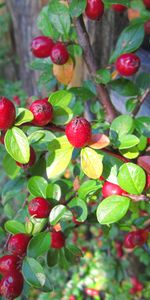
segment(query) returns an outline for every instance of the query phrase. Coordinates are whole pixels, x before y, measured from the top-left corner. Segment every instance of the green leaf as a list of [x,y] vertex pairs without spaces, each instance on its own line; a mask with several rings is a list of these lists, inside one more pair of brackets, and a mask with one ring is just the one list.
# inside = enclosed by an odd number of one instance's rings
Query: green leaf
[[69,91],[74,94],[74,95],[76,98],[80,98],[83,100],[81,101],[92,99],[96,97],[96,96],[90,89],[83,87],[72,87],[74,88],[70,88]]
[[64,217],[64,215],[67,211],[67,210],[66,206],[62,205],[57,205],[54,207],[53,208],[50,213],[49,220],[51,225],[55,225],[59,222],[62,217]]
[[100,83],[105,84],[109,83],[111,80],[111,74],[109,70],[105,69],[101,69],[97,71],[96,74],[96,83]]
[[28,140],[26,136],[22,130],[16,127],[13,127],[6,132],[5,137],[5,146],[7,151],[13,159],[21,163],[25,164],[29,162],[30,153],[29,149],[29,145]]
[[90,148],[86,147],[81,150],[81,167],[83,171],[89,178],[96,179],[100,177],[102,173],[103,169],[102,158],[96,151]]
[[108,225],[115,222],[119,221],[120,219],[124,217],[128,210],[130,202],[130,200],[129,198],[116,195],[114,195],[106,198],[100,203],[97,209],[97,218],[99,223],[105,225],[103,224]]
[[54,134],[51,132],[47,130],[36,130],[38,131],[33,131],[28,137],[29,142],[30,144],[37,143],[39,144],[37,145],[49,142],[56,138]]
[[13,234],[20,233],[25,233],[25,228],[24,224],[21,223],[15,220],[10,220],[6,222],[5,221],[4,227],[6,231]]
[[17,117],[15,122],[15,126],[19,126],[23,124],[24,123],[32,121],[34,117],[31,111],[27,109],[23,108],[18,108],[18,112]]
[[49,98],[48,102],[52,104],[52,106],[62,106],[63,108],[69,105],[73,97],[72,93],[69,92],[64,90],[59,90],[61,91],[57,91],[51,94]]
[[69,10],[67,6],[61,3],[57,0],[53,1],[49,4],[49,13],[50,21],[53,26],[61,35],[65,35],[67,37],[69,33],[71,24],[69,12]]
[[101,151],[101,154],[103,154],[103,167],[104,165],[103,177],[108,181],[113,183],[118,184],[117,177],[120,166],[124,163],[122,160],[114,156],[109,153],[105,152],[107,153]]
[[139,101],[135,98],[130,98],[132,99],[127,100],[125,106],[126,104],[126,109],[128,113],[129,111],[129,113],[133,111],[136,106],[138,102]]
[[139,133],[144,135],[145,136],[149,137],[150,135],[150,117],[143,116],[141,117],[136,118],[134,122],[135,122],[135,127],[136,129]]
[[44,35],[49,36],[55,39],[56,39],[60,36],[59,35],[57,31],[53,25],[51,24],[49,11],[49,7],[47,6],[45,6],[41,11],[38,17],[37,21],[37,25],[40,30],[41,30]]
[[14,179],[17,175],[20,169],[17,165],[14,159],[12,159],[12,157],[8,154],[6,152],[6,154],[3,160],[3,167],[8,176],[12,179]]
[[69,202],[68,207],[71,207],[69,208],[74,209],[77,215],[76,219],[78,220],[76,221],[83,222],[87,219],[88,213],[88,211],[86,203],[82,200],[78,198],[75,198],[73,199]]
[[120,36],[116,45],[116,47],[110,59],[110,63],[114,62],[117,58],[119,56],[124,53],[128,53],[133,52],[139,48],[143,41],[144,37],[144,26],[140,24],[133,24],[135,25],[130,25],[124,29]]
[[73,113],[71,109],[67,107],[56,107],[55,105],[53,113],[53,123],[57,125],[64,125],[68,123],[73,117]]
[[135,164],[131,163],[127,163],[122,165],[119,171],[118,178],[118,182],[121,188],[131,194],[135,194],[140,195],[142,192],[145,186],[146,182],[146,177],[145,173],[142,168]]
[[57,184],[55,184],[49,183],[46,190],[46,198],[49,199],[53,199],[59,201],[61,197],[61,189],[59,185]]
[[28,187],[29,191],[32,195],[36,197],[40,197],[40,196],[44,198],[46,198],[46,191],[48,183],[47,182],[43,177],[37,176],[33,176],[35,177],[31,177],[28,182]]
[[66,259],[72,264],[78,263],[78,259],[82,256],[82,253],[80,249],[73,245],[67,245],[64,249]]
[[119,140],[120,143],[119,148],[119,149],[123,149],[132,148],[134,146],[138,145],[140,141],[135,135],[127,134],[128,135],[121,136]]
[[85,199],[89,194],[93,194],[94,193],[101,188],[102,185],[100,181],[98,182],[94,180],[89,180],[85,182],[81,184],[81,185],[78,191],[78,195],[81,199]]
[[58,263],[61,268],[67,270],[69,267],[69,263],[65,255],[65,252],[63,248],[58,252]]
[[33,258],[27,257],[25,257],[24,261],[23,259],[23,264],[22,269],[23,275],[26,281],[30,286],[34,286],[35,288],[39,288],[43,287],[46,281],[46,277],[44,273],[43,267],[40,265],[38,261]]
[[80,45],[75,44],[73,45],[69,45],[67,48],[69,52],[69,54],[73,57],[78,56],[82,56],[83,52],[83,51]]
[[124,149],[120,150],[120,151],[123,157],[124,156],[126,158],[130,159],[134,159],[138,157],[139,155],[139,151],[137,147],[138,146],[134,146],[134,147],[128,149]]
[[47,175],[49,179],[58,177],[58,176],[64,172],[68,165],[71,159],[73,150],[73,146],[69,143],[67,138],[66,136],[62,136],[62,137],[56,139],[51,142],[49,146],[49,155],[47,161],[47,167],[46,169]]
[[42,232],[40,233],[39,233],[31,239],[31,240],[28,246],[27,255],[28,256],[35,258],[36,258],[42,255],[49,250],[51,242],[50,232]]
[[72,0],[69,6],[69,10],[70,10],[71,17],[77,17],[81,15],[85,10],[87,3],[87,1],[85,0]]
[[104,4],[107,5],[111,6],[113,4],[121,4],[126,6],[130,6],[130,0],[103,0]]
[[110,130],[111,131],[116,131],[119,136],[120,137],[133,132],[134,126],[133,118],[128,115],[122,115],[114,119],[111,125]]
[[57,264],[58,256],[58,250],[53,248],[50,248],[47,254],[47,265],[50,267],[52,267],[56,265]]
[[114,80],[109,83],[110,86],[112,90],[113,90],[119,94],[123,96],[130,97],[135,96],[139,94],[139,89],[137,85],[133,82],[132,81],[125,78],[121,78]]
[[136,78],[136,83],[138,87],[144,90],[146,90],[148,87],[149,89],[150,75],[149,73],[140,72],[140,73]]

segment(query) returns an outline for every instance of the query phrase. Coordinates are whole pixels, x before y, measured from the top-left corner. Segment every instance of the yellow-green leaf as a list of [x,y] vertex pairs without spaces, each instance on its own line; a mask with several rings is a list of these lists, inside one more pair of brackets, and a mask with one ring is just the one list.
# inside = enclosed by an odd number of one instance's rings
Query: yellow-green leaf
[[101,175],[103,170],[102,157],[101,155],[97,154],[98,153],[94,150],[90,148],[86,147],[87,148],[82,149],[81,154],[81,166],[84,173],[90,178],[94,179],[98,179]]

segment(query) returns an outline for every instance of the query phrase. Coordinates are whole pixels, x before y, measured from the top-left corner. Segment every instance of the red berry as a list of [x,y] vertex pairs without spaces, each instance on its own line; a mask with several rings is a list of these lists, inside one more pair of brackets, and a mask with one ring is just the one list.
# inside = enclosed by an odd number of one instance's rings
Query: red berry
[[148,20],[144,25],[145,33],[148,35],[150,35],[150,20]]
[[87,5],[85,11],[86,16],[90,19],[93,20],[99,20],[102,16],[104,12],[104,5],[102,1],[100,0],[87,0]]
[[58,231],[59,232],[54,231],[52,232],[51,233],[51,247],[54,248],[60,249],[61,248],[65,246],[65,237],[63,233],[64,232]]
[[29,242],[31,238],[31,237],[26,234],[22,233],[17,233],[19,234],[16,234],[11,237],[10,238],[8,244],[8,251],[12,254],[17,255],[22,257],[23,256],[26,254],[27,247]]
[[1,131],[0,139],[0,143],[4,145],[4,140],[6,132],[7,131]]
[[144,287],[142,283],[134,276],[131,278],[131,282],[133,286],[132,290],[133,288],[134,292],[138,292],[142,291]]
[[21,101],[19,97],[17,96],[13,96],[13,100],[16,104],[17,105],[19,106],[21,103]]
[[128,8],[126,6],[119,4],[113,4],[112,7],[113,10],[117,12],[122,12],[126,10]]
[[129,292],[130,292],[131,295],[133,295],[137,293],[137,290],[135,288],[131,288]]
[[117,241],[115,243],[117,255],[117,257],[121,258],[123,255],[123,246],[121,242]]
[[53,108],[51,104],[44,99],[40,100],[37,100],[32,103],[30,107],[30,111],[33,113],[34,117],[32,123],[37,126],[44,126],[48,124],[52,119],[53,115]]
[[30,215],[33,216],[35,216],[37,218],[46,218],[48,217],[50,212],[52,208],[52,207],[49,201],[41,197],[37,197],[37,198],[32,199],[28,206],[28,210]]
[[146,183],[145,188],[146,190],[150,188],[150,175],[148,173],[146,176]]
[[102,181],[104,181],[105,180],[103,176],[100,176],[99,180]]
[[6,130],[12,127],[15,121],[16,115],[15,107],[13,103],[8,99],[4,97],[0,97],[0,130]]
[[143,0],[143,2],[147,9],[150,9],[150,0]]
[[77,225],[83,224],[83,222],[81,222],[77,221],[76,217],[74,216],[73,215],[72,221]]
[[84,118],[80,117],[75,117],[67,124],[66,129],[66,135],[69,141],[74,147],[79,148],[86,146],[89,142],[91,138],[91,126],[89,122]]
[[32,41],[31,46],[31,50],[34,56],[40,58],[46,58],[50,56],[51,55],[51,51],[54,44],[53,40],[50,38],[46,36],[39,36],[35,38]]
[[120,75],[125,76],[131,76],[137,72],[140,66],[140,60],[138,56],[133,53],[127,53],[119,56],[116,62],[116,68]]
[[137,246],[141,246],[147,241],[148,237],[148,232],[146,230],[142,229],[138,229],[138,230],[130,232],[125,236],[124,243],[124,247],[130,249],[132,249],[136,247]]
[[8,299],[12,300],[19,296],[21,293],[23,289],[23,277],[21,273],[17,271],[14,271],[9,273],[1,280],[0,285],[0,294],[4,297]]
[[86,295],[91,296],[99,296],[99,291],[95,289],[89,288],[85,288],[85,290],[84,290]]
[[20,264],[21,266],[20,260],[17,256],[11,255],[6,255],[0,258],[0,274],[4,275],[8,275],[7,274],[14,271],[15,270],[20,269]]
[[150,137],[146,139],[148,140],[147,141],[148,145],[150,145]]
[[106,181],[103,186],[102,189],[102,194],[104,198],[106,198],[112,195],[122,195],[122,193],[127,193],[116,184],[109,182]]
[[61,42],[57,42],[53,47],[51,53],[51,59],[54,64],[61,65],[65,64],[67,62],[69,58],[69,54],[65,45]]
[[30,149],[30,158],[28,163],[26,164],[22,164],[18,162],[15,163],[20,167],[24,169],[27,169],[34,165],[34,164],[36,160],[36,155],[34,150],[31,146]]
[[70,295],[69,300],[76,300],[76,297],[74,295]]

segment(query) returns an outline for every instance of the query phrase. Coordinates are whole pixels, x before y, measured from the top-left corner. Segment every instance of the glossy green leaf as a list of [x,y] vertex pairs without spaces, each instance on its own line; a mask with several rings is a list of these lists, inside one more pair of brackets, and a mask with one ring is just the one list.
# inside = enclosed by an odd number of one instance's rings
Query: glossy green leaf
[[89,195],[91,195],[101,188],[102,185],[100,181],[98,182],[94,180],[88,180],[81,184],[80,189],[79,187],[78,194],[79,198],[84,199]]
[[128,210],[130,202],[130,200],[128,197],[124,197],[116,195],[112,195],[114,196],[109,196],[109,197],[104,199],[99,205],[97,209],[97,218],[99,223],[105,225],[103,224],[108,225],[110,224],[118,221],[124,217]]
[[73,112],[70,108],[66,107],[54,107],[53,118],[53,120],[54,124],[59,125],[64,125],[68,123],[73,117]]
[[69,10],[67,6],[62,3],[61,3],[57,0],[53,1],[49,4],[49,15],[50,21],[53,26],[59,33],[63,35],[68,36],[68,34],[70,30],[71,23],[70,19]]
[[74,210],[75,210],[75,211],[77,215],[77,218],[76,216],[77,221],[82,222],[83,222],[87,219],[88,211],[86,203],[81,199],[77,198],[72,199],[68,204],[68,207]]
[[46,191],[48,183],[47,182],[43,177],[37,176],[33,176],[35,177],[31,177],[28,182],[28,187],[29,191],[32,195],[36,197],[40,196],[46,198]]
[[20,163],[26,164],[27,162],[28,164],[30,154],[29,147],[29,143],[27,137],[22,130],[16,127],[13,127],[7,131],[5,137],[5,146],[7,151],[12,158]]
[[146,182],[146,177],[145,173],[142,168],[135,164],[131,163],[127,163],[122,165],[119,171],[118,178],[118,182],[121,188],[131,194],[135,194],[140,195],[142,192],[145,186]]
[[28,256],[35,258],[36,258],[42,255],[49,250],[51,242],[50,232],[42,232],[40,233],[39,233],[31,239],[31,240],[28,246],[27,255]]
[[50,103],[54,106],[62,106],[63,108],[69,105],[72,99],[73,95],[69,92],[65,90],[59,90],[61,91],[57,91],[51,94],[48,101]]
[[23,275],[26,281],[29,285],[34,287],[39,288],[43,287],[46,281],[46,276],[45,276],[43,268],[38,261],[33,258],[29,257],[25,257],[24,261],[23,259],[23,264],[22,269]]
[[59,185],[55,184],[49,183],[46,190],[46,198],[49,199],[53,199],[59,201],[61,197],[61,189]]
[[55,225],[59,222],[62,217],[64,217],[64,215],[67,211],[67,207],[63,205],[57,205],[54,207],[53,208],[50,213],[49,220],[51,225]]
[[38,17],[37,21],[37,25],[40,30],[44,35],[49,36],[55,39],[56,39],[60,36],[59,35],[57,31],[50,21],[49,8],[48,6],[45,6],[41,11]]
[[101,69],[96,72],[96,76],[95,80],[96,78],[96,83],[109,84],[107,83],[111,81],[111,74],[109,70],[105,69]]
[[5,221],[4,227],[6,231],[13,234],[20,233],[25,233],[25,227],[23,223],[22,225],[22,223],[15,220],[10,220],[6,222]]
[[81,167],[83,171],[89,178],[96,179],[100,177],[102,173],[103,169],[102,158],[102,156],[98,154],[97,153],[96,151],[90,148],[86,147],[81,150]]
[[120,137],[133,132],[134,126],[133,118],[128,115],[122,115],[114,119],[110,127],[110,131],[116,131],[119,136]]
[[3,167],[8,176],[12,179],[14,179],[17,175],[20,169],[19,166],[18,167],[14,159],[7,153],[6,154],[3,160]]
[[77,17],[81,15],[85,10],[87,4],[86,0],[72,0],[69,7],[70,13],[72,17]]
[[15,126],[19,126],[25,123],[32,121],[34,117],[31,111],[27,109],[23,108],[18,108],[18,112],[15,122]]
[[50,267],[52,267],[56,265],[58,260],[58,250],[53,248],[50,248],[47,254],[47,265]]
[[121,78],[114,80],[109,83],[110,88],[119,94],[123,96],[130,97],[139,95],[140,92],[138,86],[132,81],[125,78]]
[[139,155],[139,151],[137,147],[138,146],[133,146],[135,147],[132,147],[128,149],[124,149],[120,150],[120,152],[122,155],[123,156],[128,159],[134,159],[138,157]]
[[140,140],[134,135],[128,134],[127,135],[121,136],[119,140],[120,143],[119,148],[120,149],[124,149],[131,148],[139,144]]

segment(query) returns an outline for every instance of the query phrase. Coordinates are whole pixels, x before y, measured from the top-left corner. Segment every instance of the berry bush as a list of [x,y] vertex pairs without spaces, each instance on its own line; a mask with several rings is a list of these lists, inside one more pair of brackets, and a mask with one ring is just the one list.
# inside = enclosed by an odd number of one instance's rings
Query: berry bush
[[[143,72],[140,58],[136,52],[150,33],[150,0],[131,1],[95,0],[75,0],[67,1],[51,0],[41,11],[36,24],[41,31],[40,36],[34,37],[31,44],[26,46],[32,49],[33,58],[31,68],[41,71],[42,84],[47,93],[43,99],[32,98],[32,103],[27,107],[20,107],[20,103],[7,98],[2,95],[0,99],[0,154],[2,158],[3,172],[8,176],[1,190],[1,210],[3,217],[3,223],[0,229],[2,248],[0,260],[0,295],[6,299],[12,300],[20,296],[29,299],[81,300],[85,299],[118,300],[150,299],[149,269],[150,257],[149,239],[150,225],[149,219],[150,209],[150,117],[137,115],[150,93],[150,74]],[[128,14],[129,24],[121,33],[106,67],[98,70],[86,26],[88,22],[96,22],[105,18],[105,12],[108,8],[115,14]],[[73,86],[72,81],[78,56],[82,57],[89,71],[89,79],[81,83],[80,87]],[[113,91],[117,92],[118,97],[124,96],[126,114],[121,114],[115,107],[111,99]],[[89,118],[85,117],[85,102],[89,103]],[[135,17],[135,10],[139,12]]]

